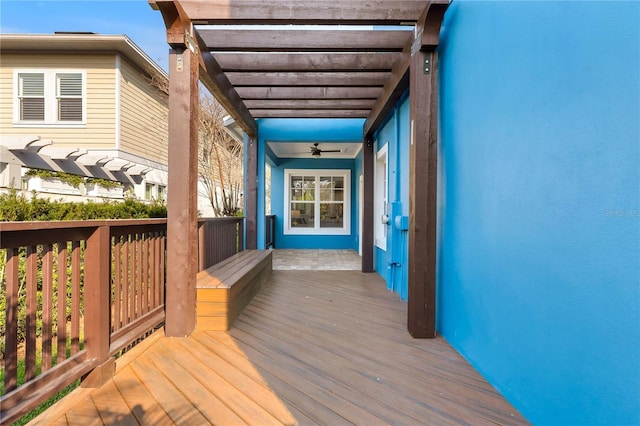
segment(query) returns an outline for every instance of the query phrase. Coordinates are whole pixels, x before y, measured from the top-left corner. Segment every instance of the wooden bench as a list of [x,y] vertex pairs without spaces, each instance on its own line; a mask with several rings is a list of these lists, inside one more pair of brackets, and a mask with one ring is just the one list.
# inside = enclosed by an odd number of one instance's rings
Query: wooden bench
[[209,330],[224,331],[229,330],[233,322],[251,300],[271,274],[272,270],[272,255],[270,250],[245,250],[225,260],[202,271],[197,274],[197,312],[196,329],[201,330]]

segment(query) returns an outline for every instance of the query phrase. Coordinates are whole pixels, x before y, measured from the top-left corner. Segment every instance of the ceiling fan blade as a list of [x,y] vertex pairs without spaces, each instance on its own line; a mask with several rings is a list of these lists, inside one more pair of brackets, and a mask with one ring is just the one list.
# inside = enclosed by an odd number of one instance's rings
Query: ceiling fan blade
[[325,153],[338,153],[342,151],[340,150],[320,150],[320,152]]

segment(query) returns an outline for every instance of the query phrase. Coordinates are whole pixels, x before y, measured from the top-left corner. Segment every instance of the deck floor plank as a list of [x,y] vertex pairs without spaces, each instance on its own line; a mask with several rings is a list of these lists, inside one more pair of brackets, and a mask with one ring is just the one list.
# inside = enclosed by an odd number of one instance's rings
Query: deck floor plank
[[[341,375],[343,381],[347,376],[356,388],[375,392],[383,400],[393,398],[404,390],[410,394],[416,392],[423,397],[428,396],[430,401],[437,401],[441,405],[448,405],[450,410],[461,402],[456,400],[454,395],[448,395],[444,392],[452,382],[465,383],[464,375],[443,377],[434,371],[422,378],[416,378],[416,371],[407,371],[397,364],[398,360],[410,361],[403,357],[399,346],[395,346],[394,358],[379,357],[376,350],[365,353],[352,350],[367,343],[373,347],[380,347],[374,336],[367,338],[368,342],[337,339],[335,335],[327,335],[321,340],[310,334],[299,324],[281,319],[285,315],[280,313],[278,318],[270,317],[270,312],[263,310],[264,304],[255,304],[247,309],[242,321],[250,321],[255,327],[267,333],[273,333],[277,328],[273,326],[276,322],[283,328],[287,328],[289,333],[265,338],[269,340],[275,338],[287,344],[286,349],[291,355],[303,348],[296,344],[300,341],[305,341],[304,352],[297,356],[314,366],[329,362],[325,367],[327,372],[333,369],[348,369],[351,376]],[[487,389],[478,389],[473,386],[466,386],[465,401],[480,401],[476,410],[484,411],[484,406],[502,400],[493,401],[497,396],[487,384]],[[362,371],[377,371],[378,379],[386,381],[385,389],[367,383],[362,375]],[[406,402],[404,409],[411,410],[418,401],[402,397],[399,402]],[[394,388],[395,392],[388,393],[388,387]],[[244,325],[239,323],[236,328],[243,329]],[[474,418],[475,414],[471,414],[469,420]],[[430,386],[425,387],[425,380]],[[456,366],[460,371],[462,366]],[[372,380],[372,376],[365,379]],[[267,318],[271,321],[265,322]]]
[[[255,422],[262,425],[280,425],[294,422],[293,418],[283,404],[281,412],[274,414],[270,412],[270,402],[276,396],[271,392],[266,391],[263,385],[256,383],[248,384],[242,374],[217,358],[214,354],[208,354],[206,361],[199,359],[190,352],[189,347],[195,346],[195,350],[201,350],[192,341],[187,344],[181,344],[181,339],[165,339],[160,343],[167,348],[167,355],[173,358],[178,365],[189,366],[188,368],[176,369],[177,377],[193,374],[192,371],[197,371],[197,377],[193,376],[209,393],[219,398],[246,423]],[[206,395],[205,390],[198,393]],[[281,415],[281,420],[275,417]]]
[[119,391],[131,408],[131,411],[141,425],[158,425],[160,426],[173,424],[173,421],[166,412],[162,406],[161,407],[153,396],[141,382],[140,378],[136,376],[131,368],[125,368],[120,370],[113,380]]
[[109,424],[116,424],[126,426],[137,426],[139,424],[127,403],[119,391],[113,380],[112,380],[91,394],[93,401],[104,423]]
[[[176,391],[181,393],[184,398],[198,411],[203,418],[198,420],[198,424],[205,424],[207,423],[218,424],[241,425],[245,423],[226,403],[222,401],[198,380],[189,373],[190,364],[185,364],[188,368],[184,367],[175,361],[172,357],[175,354],[165,348],[161,348],[156,347],[153,351],[147,354],[151,362],[155,365],[156,369],[162,371],[169,383],[175,387]],[[206,375],[209,369],[201,369],[196,372],[200,375]]]
[[528,423],[443,339],[412,339],[406,331],[406,304],[386,289],[384,281],[377,274],[363,274],[357,271],[275,271],[228,332],[195,331],[189,338],[166,338],[160,330],[116,361],[116,377],[99,390],[77,389],[35,420],[32,424],[51,424],[52,419],[71,425],[136,424],[146,425],[237,424],[264,425],[268,424],[333,425],[431,424],[516,425]]

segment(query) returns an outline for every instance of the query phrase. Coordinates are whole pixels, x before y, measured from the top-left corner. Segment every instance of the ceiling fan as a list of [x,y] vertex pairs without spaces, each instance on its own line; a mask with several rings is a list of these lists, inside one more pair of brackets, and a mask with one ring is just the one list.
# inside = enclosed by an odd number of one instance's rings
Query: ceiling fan
[[318,147],[319,143],[314,143],[313,146],[309,147],[311,152],[312,157],[316,158],[320,157],[322,153],[334,153],[341,152],[341,150],[339,149],[329,150],[325,150],[321,149]]

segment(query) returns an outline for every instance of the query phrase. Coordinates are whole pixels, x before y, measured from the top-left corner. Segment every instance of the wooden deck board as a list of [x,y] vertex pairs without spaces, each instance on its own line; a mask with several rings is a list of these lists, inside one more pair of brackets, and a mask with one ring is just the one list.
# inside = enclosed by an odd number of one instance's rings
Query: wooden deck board
[[187,338],[164,338],[161,330],[118,360],[115,378],[100,389],[78,389],[35,420],[33,424],[110,424],[170,425],[175,424],[280,424],[325,425],[431,424],[514,425],[528,423],[442,338],[424,340],[411,338],[406,330],[406,305],[386,289],[383,280],[375,274],[362,274],[356,271],[275,271],[229,331],[197,331]]

